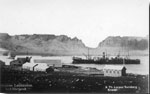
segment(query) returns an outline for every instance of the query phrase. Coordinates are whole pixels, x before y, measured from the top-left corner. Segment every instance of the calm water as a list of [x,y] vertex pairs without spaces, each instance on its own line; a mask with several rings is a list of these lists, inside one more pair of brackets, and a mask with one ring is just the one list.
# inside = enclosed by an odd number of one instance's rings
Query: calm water
[[[133,56],[129,58],[134,59],[140,59],[141,63],[142,64],[137,64],[125,65],[125,66],[127,69],[127,73],[143,74],[149,74],[149,56]],[[62,61],[62,63],[67,64],[72,64],[72,57],[70,56],[60,56],[58,57],[54,56],[56,57],[51,57],[49,58],[57,59],[61,59]],[[99,69],[102,69],[105,65],[91,64],[73,64],[77,66],[87,67],[91,67]]]

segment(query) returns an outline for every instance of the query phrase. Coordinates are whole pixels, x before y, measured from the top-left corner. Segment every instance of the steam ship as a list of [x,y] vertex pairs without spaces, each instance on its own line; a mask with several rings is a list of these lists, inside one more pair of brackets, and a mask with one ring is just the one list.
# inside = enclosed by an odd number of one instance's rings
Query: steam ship
[[[140,60],[138,59],[133,59],[120,57],[119,53],[115,58],[111,57],[113,58],[108,58],[105,54],[105,53],[104,51],[102,57],[97,57],[91,58],[88,53],[88,57],[87,55],[86,59],[81,58],[77,57],[73,57],[72,60],[73,58],[73,62],[71,63],[76,64],[140,64]],[[88,52],[89,54],[89,51]]]

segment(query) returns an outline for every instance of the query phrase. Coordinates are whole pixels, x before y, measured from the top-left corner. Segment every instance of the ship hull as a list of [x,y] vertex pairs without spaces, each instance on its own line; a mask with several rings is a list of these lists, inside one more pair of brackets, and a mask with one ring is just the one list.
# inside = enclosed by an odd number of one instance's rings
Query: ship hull
[[101,59],[103,60],[95,60],[97,61],[93,60],[79,59],[73,59],[73,62],[71,63],[76,64],[140,64],[140,60],[138,59],[134,60],[130,59],[125,59],[123,63],[123,59],[119,59],[109,60]]

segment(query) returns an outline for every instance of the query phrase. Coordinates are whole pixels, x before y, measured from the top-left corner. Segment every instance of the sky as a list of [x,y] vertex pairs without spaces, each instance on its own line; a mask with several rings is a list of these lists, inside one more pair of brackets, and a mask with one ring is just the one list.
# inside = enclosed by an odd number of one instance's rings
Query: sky
[[62,35],[66,35],[72,38],[76,37],[82,40],[85,45],[91,47],[97,47],[99,43],[100,42],[109,36],[139,36],[144,37],[149,34],[149,0],[0,0],[0,32],[3,33],[7,33],[11,35],[28,34],[49,34]]

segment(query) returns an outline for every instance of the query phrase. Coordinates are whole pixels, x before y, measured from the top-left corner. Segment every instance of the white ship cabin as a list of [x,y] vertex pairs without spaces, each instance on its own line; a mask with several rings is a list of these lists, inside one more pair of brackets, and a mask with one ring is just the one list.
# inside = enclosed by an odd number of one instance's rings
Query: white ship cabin
[[117,77],[125,76],[126,74],[126,68],[123,66],[111,65],[107,65],[103,68],[104,76]]
[[62,67],[62,65],[61,60],[57,59],[52,59],[44,57],[40,57],[42,58],[31,58],[30,62],[33,63],[38,63],[36,64],[40,63],[44,63],[48,65],[47,66],[51,67],[49,66],[58,67]]

